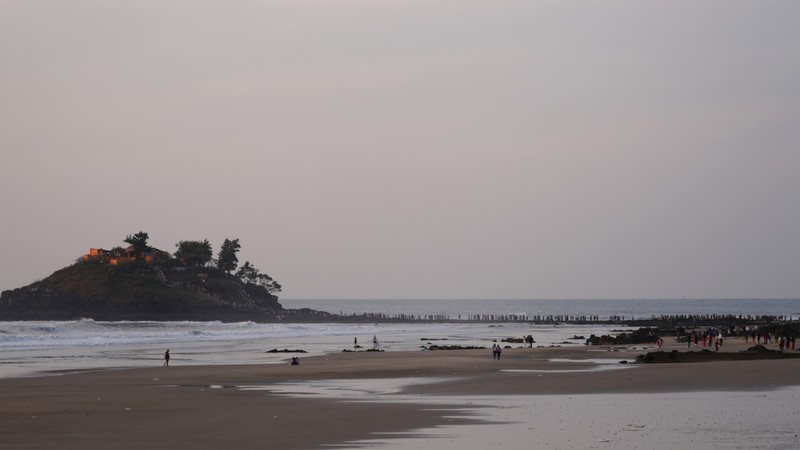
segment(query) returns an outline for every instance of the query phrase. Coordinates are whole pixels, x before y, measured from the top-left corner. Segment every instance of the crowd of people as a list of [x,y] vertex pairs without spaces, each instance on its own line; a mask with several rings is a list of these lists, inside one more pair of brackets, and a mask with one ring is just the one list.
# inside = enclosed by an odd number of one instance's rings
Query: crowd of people
[[702,339],[702,348],[709,348],[713,346],[717,352],[724,343],[724,336],[721,330],[714,328],[708,328],[703,330],[692,330],[687,339],[687,345],[689,349],[693,346],[698,349],[698,344]]
[[747,327],[743,328],[731,327],[727,330],[715,328],[708,328],[700,330],[693,330],[686,335],[687,348],[697,348],[701,346],[709,349],[713,346],[716,352],[721,348],[724,342],[725,336],[740,336],[744,337],[746,343],[751,343],[754,345],[767,345],[777,343],[780,350],[795,350],[795,343],[796,337],[792,335],[783,336],[768,332],[760,332],[754,327]]
[[796,336],[776,336],[772,333],[760,333],[755,330],[749,330],[745,334],[744,332],[745,342],[751,342],[754,344],[765,344],[777,343],[780,350],[795,350],[795,344]]

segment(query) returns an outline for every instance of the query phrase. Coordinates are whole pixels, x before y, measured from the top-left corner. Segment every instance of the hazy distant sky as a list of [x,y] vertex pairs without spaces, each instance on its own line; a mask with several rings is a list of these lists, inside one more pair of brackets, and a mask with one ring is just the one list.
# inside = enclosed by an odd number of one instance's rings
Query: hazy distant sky
[[21,287],[71,263],[91,247],[114,248],[129,234],[148,231],[151,245],[173,253],[179,240],[209,239],[216,253],[225,237],[241,239],[240,262],[248,260],[284,285],[283,298],[529,298],[798,297],[800,289],[800,1],[436,1],[366,0],[204,1],[0,0],[0,290]]

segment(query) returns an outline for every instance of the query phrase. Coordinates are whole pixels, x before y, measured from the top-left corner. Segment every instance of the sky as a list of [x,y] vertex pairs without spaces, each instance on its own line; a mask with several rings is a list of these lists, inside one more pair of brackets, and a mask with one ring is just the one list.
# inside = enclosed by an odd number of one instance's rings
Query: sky
[[26,285],[72,263],[91,247],[112,248],[137,231],[147,231],[152,246],[174,253],[178,241],[209,239],[216,253],[225,238],[241,240],[240,262],[248,261],[283,285],[282,298],[797,298],[800,292],[800,1],[562,1],[272,0],[212,1],[0,0],[0,291]]

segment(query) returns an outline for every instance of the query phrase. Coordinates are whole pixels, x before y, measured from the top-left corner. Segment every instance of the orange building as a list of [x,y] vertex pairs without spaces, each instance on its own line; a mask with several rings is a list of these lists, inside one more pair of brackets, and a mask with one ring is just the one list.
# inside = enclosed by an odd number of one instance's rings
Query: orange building
[[121,266],[127,264],[132,263],[136,261],[136,257],[132,256],[118,256],[112,259],[111,258],[110,263],[115,266]]
[[98,248],[90,248],[90,253],[83,255],[84,262],[97,262],[106,263],[110,262],[111,258],[111,253],[107,250],[102,249]]

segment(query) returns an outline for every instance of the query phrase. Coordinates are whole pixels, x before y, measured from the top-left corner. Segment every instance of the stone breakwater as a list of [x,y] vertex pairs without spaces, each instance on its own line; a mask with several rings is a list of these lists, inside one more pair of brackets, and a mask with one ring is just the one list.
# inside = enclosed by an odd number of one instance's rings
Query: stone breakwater
[[[591,315],[560,314],[546,315],[512,314],[499,315],[491,314],[473,314],[467,315],[435,314],[424,315],[420,314],[358,313],[346,314],[336,314],[314,311],[315,314],[306,314],[311,317],[317,314],[320,319],[347,322],[494,322],[499,323],[522,322],[536,324],[622,324],[632,326],[697,326],[725,324],[736,325],[765,325],[789,323],[800,323],[800,317],[781,315],[708,314],[682,315],[653,315],[646,317],[641,316],[611,315],[607,316]],[[295,318],[301,314],[294,314]],[[304,310],[308,313],[313,310]]]

